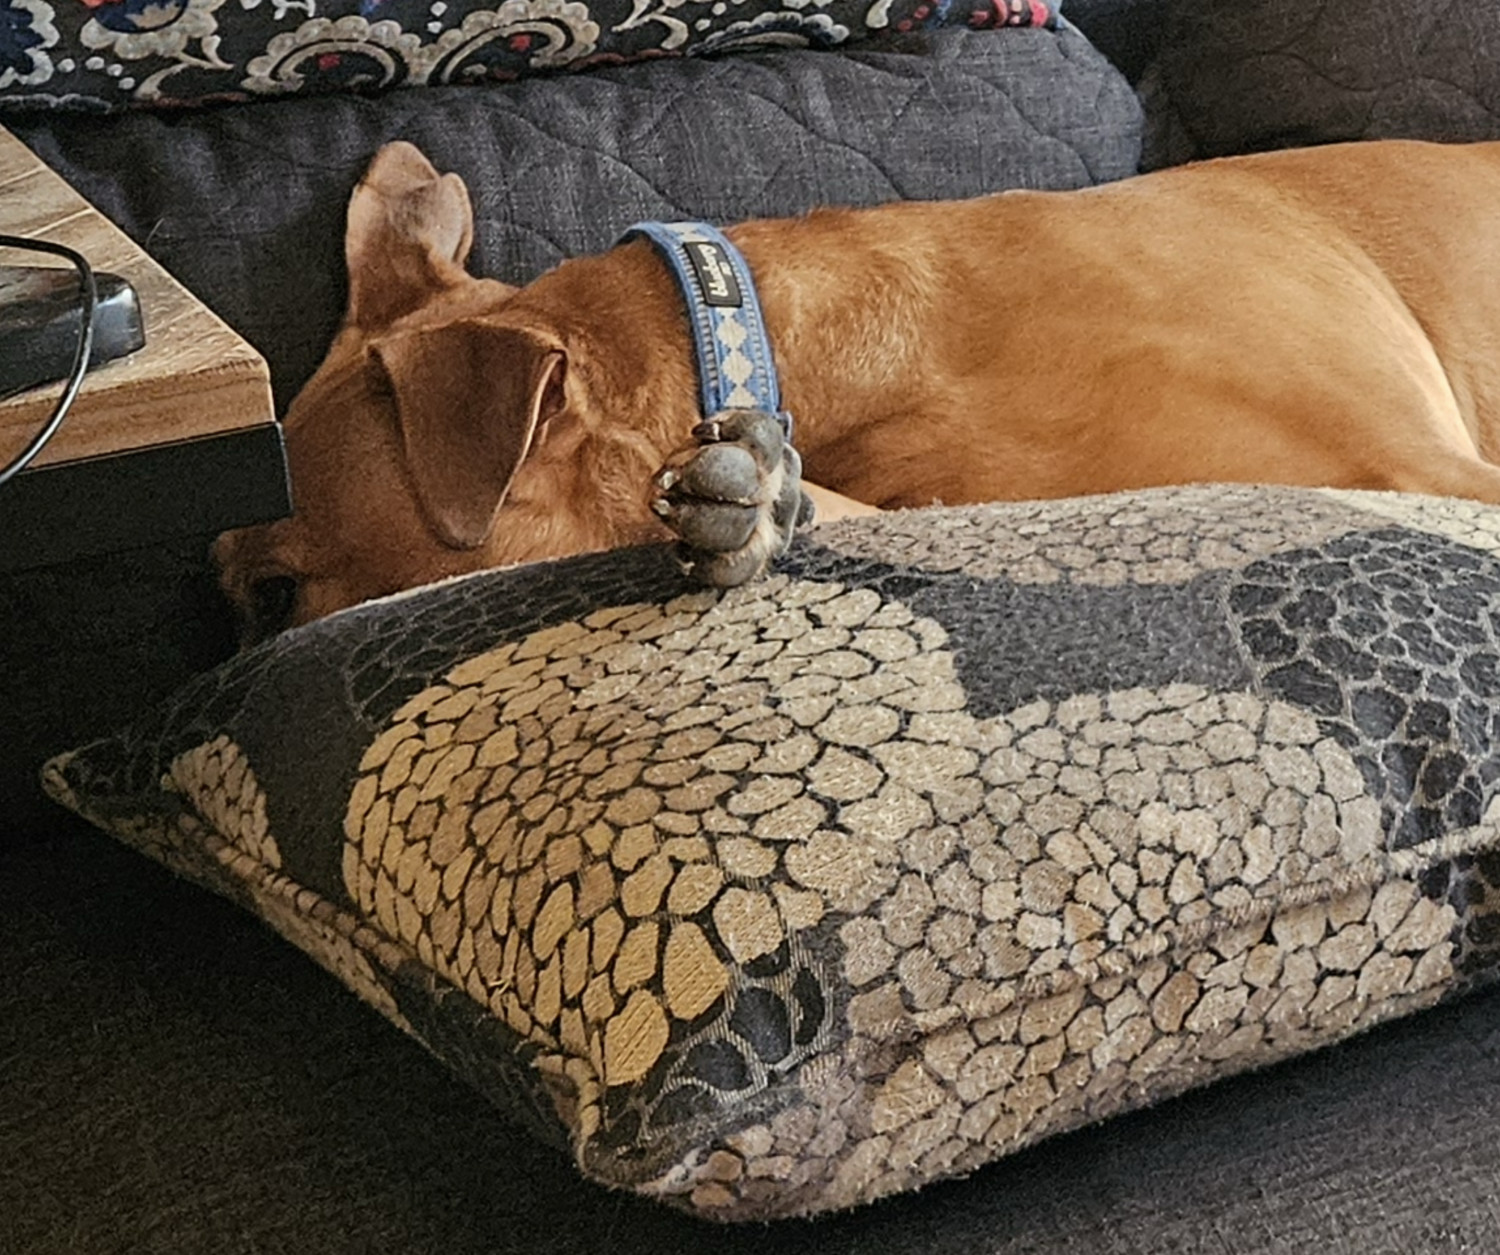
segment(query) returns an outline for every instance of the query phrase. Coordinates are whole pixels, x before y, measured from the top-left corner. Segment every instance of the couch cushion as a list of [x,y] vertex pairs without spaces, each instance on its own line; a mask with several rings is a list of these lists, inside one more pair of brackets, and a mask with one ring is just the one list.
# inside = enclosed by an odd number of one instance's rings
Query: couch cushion
[[399,137],[415,142],[440,169],[458,171],[469,185],[476,205],[475,269],[521,283],[569,255],[606,248],[634,220],[695,218],[717,222],[802,212],[820,203],[862,205],[900,198],[953,198],[1013,187],[1071,188],[1127,176],[1139,161],[1141,114],[1130,85],[1077,31],[933,32],[897,51],[799,52],[657,62],[472,90],[443,87],[370,99],[336,96],[176,114],[137,112],[105,118],[54,115],[9,120],[9,126],[267,357],[282,404],[315,368],[343,311],[343,215],[349,192],[380,144]]
[[778,0],[737,0],[734,4],[671,0],[653,4],[643,0],[460,0],[435,6],[424,0],[387,0],[375,6],[359,0],[276,0],[226,4],[221,0],[90,0],[53,6],[48,0],[0,0],[0,107],[66,107],[94,111],[131,105],[180,105],[348,90],[366,93],[397,87],[508,81],[540,73],[689,53],[716,53],[766,45],[835,47],[869,37],[956,24],[978,28],[1053,25],[1053,5],[1043,0],[827,0],[811,9]]
[[1173,0],[1067,0],[1065,15],[1068,22],[1076,26],[1133,81],[1137,80],[1157,51],[1164,33],[1166,10]]
[[705,1228],[695,1217],[583,1182],[565,1161],[504,1121],[423,1051],[251,917],[57,814],[29,847],[0,849],[0,1044],[7,1060],[0,1112],[0,1250],[38,1255],[223,1255],[227,1252],[524,1252],[528,1255],[650,1255],[711,1250],[716,1255],[1164,1255],[1410,1255],[1438,1250],[1487,1255],[1499,1218],[1500,1140],[1484,1134],[1500,1120],[1500,997],[1476,996],[1383,1026],[1339,1046],[1201,1090],[1180,1100],[1046,1142],[966,1178],[810,1224]]
[[598,1180],[733,1220],[841,1208],[969,1169],[1037,1139],[1333,1040],[1494,977],[1500,706],[1500,510],[1428,498],[1223,486],[879,517],[821,528],[767,581],[727,593],[689,591],[661,548],[468,577],[361,607],[283,636],[202,678],[131,730],[56,760],[47,777],[52,794],[141,850],[256,912]]
[[1464,3],[1412,4],[1404,0],[1169,0],[1166,32],[1141,87],[1151,118],[1146,164],[1151,167],[1248,151],[1358,139],[1395,138],[1466,141],[1500,138],[1500,5]]

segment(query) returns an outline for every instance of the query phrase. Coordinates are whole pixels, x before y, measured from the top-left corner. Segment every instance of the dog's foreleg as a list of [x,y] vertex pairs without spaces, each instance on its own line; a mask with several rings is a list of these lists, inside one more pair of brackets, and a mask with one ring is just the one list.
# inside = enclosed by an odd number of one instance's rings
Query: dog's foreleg
[[842,519],[869,516],[880,513],[879,508],[843,495],[803,479],[802,491],[810,500],[814,508],[813,526]]

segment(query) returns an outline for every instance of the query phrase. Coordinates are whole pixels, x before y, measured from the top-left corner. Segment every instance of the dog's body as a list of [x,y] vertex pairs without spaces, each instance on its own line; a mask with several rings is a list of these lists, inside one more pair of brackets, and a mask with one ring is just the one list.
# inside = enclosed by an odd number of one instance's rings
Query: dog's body
[[[728,232],[753,270],[807,478],[855,502],[891,507],[1076,495],[1171,483],[1241,481],[1395,489],[1500,501],[1500,314],[1500,144],[1448,146],[1386,141],[1209,162],[1076,193],[1010,192],[966,202],[907,203],[748,223]],[[297,580],[296,621],[443,575],[666,537],[651,507],[650,480],[699,422],[697,381],[681,296],[661,259],[644,240],[563,264],[521,290],[463,272],[472,229],[463,185],[399,143],[382,151],[350,204],[350,316],[319,372],[292,406],[286,429],[298,508],[293,520],[227,535],[219,546],[228,590],[244,604],[265,579]]]

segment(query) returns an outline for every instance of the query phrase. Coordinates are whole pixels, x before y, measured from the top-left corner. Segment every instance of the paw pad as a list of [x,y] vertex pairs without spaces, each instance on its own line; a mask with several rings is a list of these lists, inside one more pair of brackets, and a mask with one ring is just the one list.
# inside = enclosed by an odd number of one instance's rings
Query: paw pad
[[674,453],[654,478],[652,509],[679,537],[679,553],[686,569],[709,586],[734,587],[757,577],[788,548],[797,526],[811,521],[813,507],[801,489],[801,460],[785,436],[779,417],[761,410],[731,410],[718,413],[693,429],[693,442]]

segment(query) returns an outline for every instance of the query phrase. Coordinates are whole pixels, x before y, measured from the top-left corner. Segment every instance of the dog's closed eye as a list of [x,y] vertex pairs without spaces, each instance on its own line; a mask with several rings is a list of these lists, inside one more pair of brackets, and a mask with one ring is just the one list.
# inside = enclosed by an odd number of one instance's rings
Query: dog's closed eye
[[245,622],[242,634],[242,645],[247,646],[258,643],[280,632],[290,624],[298,592],[298,580],[288,575],[278,575],[256,579],[249,588]]

